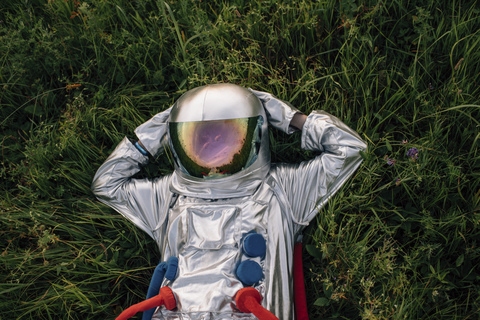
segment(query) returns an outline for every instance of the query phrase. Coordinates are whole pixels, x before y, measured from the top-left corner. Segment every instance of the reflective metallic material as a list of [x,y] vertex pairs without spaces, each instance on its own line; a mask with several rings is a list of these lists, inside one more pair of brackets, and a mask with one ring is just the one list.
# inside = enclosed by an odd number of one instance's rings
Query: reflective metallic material
[[169,134],[178,164],[184,172],[196,177],[211,178],[217,178],[236,173],[252,164],[256,159],[260,141],[259,133],[261,129],[262,121],[261,116],[256,117],[219,120],[180,122],[170,122],[169,127]]
[[[148,160],[128,139],[124,139],[97,172],[92,187],[99,200],[112,207],[145,231],[156,240],[163,260],[167,261],[172,256],[178,257],[178,274],[174,281],[163,281],[176,294],[178,309],[171,312],[159,307],[153,319],[256,319],[253,315],[242,314],[234,307],[234,294],[244,286],[236,275],[237,266],[244,261],[252,261],[260,265],[263,271],[260,281],[253,286],[263,295],[262,305],[282,320],[294,319],[292,270],[294,244],[301,232],[326,202],[344,183],[361,163],[360,151],[367,147],[357,134],[336,118],[322,111],[315,111],[307,117],[301,135],[301,148],[321,152],[316,158],[297,164],[270,164],[267,122],[262,125],[261,145],[256,160],[245,169],[237,173],[216,179],[205,179],[188,175],[177,166],[174,173],[151,180],[131,178]],[[205,94],[213,106],[224,105],[226,95],[241,99],[253,99],[251,92],[259,97],[266,111],[267,120],[281,130],[292,132],[288,125],[297,109],[267,93],[219,85],[213,86],[220,96],[219,103],[206,87],[193,89]],[[185,117],[197,122],[200,112],[193,116],[175,111],[175,107],[157,115],[136,130],[137,135],[151,154],[156,155],[162,151],[162,144],[168,143],[168,121]],[[266,251],[263,256],[249,256],[242,251],[243,240],[250,232],[256,232],[265,239]],[[185,94],[189,101],[197,101],[197,96],[189,91]],[[245,113],[238,111],[238,118],[253,116],[248,109]],[[229,108],[241,109],[241,105],[231,103]],[[208,120],[215,120],[212,112],[208,111]],[[239,92],[251,95],[245,97],[235,96]],[[219,117],[226,116],[223,109]]]
[[[173,105],[169,118],[169,138],[176,160],[176,167],[178,172],[182,172],[189,176],[200,178],[220,178],[226,175],[234,174],[248,167],[254,163],[258,156],[259,151],[263,150],[261,157],[269,157],[268,150],[268,136],[264,136],[263,143],[261,137],[263,132],[267,132],[266,114],[262,104],[255,94],[248,90],[239,86],[231,84],[216,84],[195,88],[185,93]],[[214,151],[222,150],[213,155]]]
[[169,121],[174,122],[202,121],[247,118],[260,115],[266,118],[264,109],[260,101],[255,94],[244,88],[236,85],[224,83],[226,84],[217,84],[199,87],[189,90],[178,99],[173,106]]
[[178,127],[177,132],[179,139],[179,144],[184,149],[187,156],[200,166],[210,168],[223,166],[233,161],[234,155],[240,152],[244,146],[247,135],[248,122],[248,118],[235,119],[206,121],[177,123]]

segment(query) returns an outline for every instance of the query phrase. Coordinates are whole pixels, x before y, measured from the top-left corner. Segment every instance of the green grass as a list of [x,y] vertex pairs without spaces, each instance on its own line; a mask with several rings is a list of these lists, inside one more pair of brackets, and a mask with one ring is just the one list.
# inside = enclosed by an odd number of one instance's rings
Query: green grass
[[[273,93],[307,113],[320,108],[341,118],[367,141],[369,146],[360,169],[319,214],[305,232],[305,277],[311,319],[479,319],[480,298],[480,2],[476,1],[378,1],[330,0],[308,1],[138,1],[112,0],[77,2],[70,0],[5,1],[0,7],[0,135],[1,147],[0,188],[0,319],[111,319],[124,308],[144,298],[153,269],[160,257],[151,239],[112,210],[96,201],[89,187],[95,171],[124,136],[134,137],[133,129],[156,113],[167,108],[186,90],[209,83],[229,82]],[[298,135],[288,136],[272,131],[272,160],[296,163],[313,155],[299,150]],[[166,174],[172,171],[171,154],[148,166],[142,176]],[[418,148],[418,160],[407,156],[408,149]]]

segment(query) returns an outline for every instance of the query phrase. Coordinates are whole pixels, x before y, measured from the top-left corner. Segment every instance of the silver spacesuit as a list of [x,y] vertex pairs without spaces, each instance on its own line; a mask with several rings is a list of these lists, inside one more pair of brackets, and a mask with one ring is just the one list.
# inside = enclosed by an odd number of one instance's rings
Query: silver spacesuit
[[[200,87],[187,92],[169,109],[158,114],[134,130],[142,145],[139,149],[126,137],[95,174],[92,188],[98,199],[112,207],[150,235],[157,243],[163,260],[178,257],[178,271],[174,281],[164,280],[163,285],[171,287],[177,301],[177,309],[170,311],[161,307],[155,312],[154,319],[256,319],[254,315],[238,312],[232,300],[237,291],[245,286],[254,286],[263,297],[262,305],[282,320],[294,319],[292,273],[294,244],[301,232],[318,211],[352,174],[361,163],[360,151],[366,149],[366,145],[358,135],[338,119],[322,111],[314,111],[307,118],[301,132],[301,147],[306,150],[319,151],[319,155],[308,161],[296,164],[270,164],[268,124],[287,133],[293,132],[290,122],[298,110],[270,94],[230,84],[219,84]],[[153,179],[136,179],[132,178],[149,159],[142,147],[156,158],[168,145],[175,154],[175,171],[171,174]],[[262,243],[256,242],[252,251],[260,248],[258,253],[246,250],[244,239],[253,233],[265,243],[265,249],[261,251]],[[229,166],[236,161],[238,166]]]

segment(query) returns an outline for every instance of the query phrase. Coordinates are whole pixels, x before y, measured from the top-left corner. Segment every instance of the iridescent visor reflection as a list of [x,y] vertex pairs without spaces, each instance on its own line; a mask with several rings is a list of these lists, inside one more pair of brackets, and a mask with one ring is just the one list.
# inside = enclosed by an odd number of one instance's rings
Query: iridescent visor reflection
[[[192,175],[199,175],[198,170],[204,175],[219,173],[223,173],[223,171],[241,170],[248,158],[242,154],[251,150],[251,134],[249,135],[249,125],[256,122],[249,120],[250,118],[237,119],[172,123],[170,125],[171,138],[178,156],[183,165]],[[249,136],[250,140],[246,138]]]

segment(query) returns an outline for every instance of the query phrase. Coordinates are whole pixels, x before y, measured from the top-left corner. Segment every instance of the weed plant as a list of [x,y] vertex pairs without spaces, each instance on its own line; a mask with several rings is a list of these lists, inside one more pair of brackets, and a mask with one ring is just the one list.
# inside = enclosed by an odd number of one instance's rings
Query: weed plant
[[[361,168],[321,211],[305,232],[305,272],[310,319],[478,319],[480,308],[480,101],[480,6],[478,1],[389,0],[226,1],[43,0],[3,1],[0,6],[0,132],[1,148],[0,185],[0,319],[111,319],[126,307],[144,299],[153,269],[161,258],[151,239],[112,210],[96,201],[89,188],[95,171],[125,135],[134,137],[134,129],[154,114],[168,108],[185,90],[211,83],[228,82],[271,92],[307,113],[320,108],[341,118],[369,143]],[[298,162],[313,155],[299,149],[299,135],[288,136],[271,131],[273,161]],[[163,175],[173,171],[170,153],[146,167],[141,176]]]

